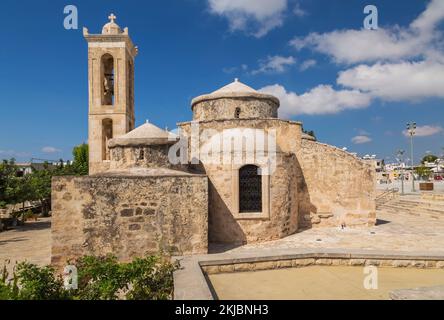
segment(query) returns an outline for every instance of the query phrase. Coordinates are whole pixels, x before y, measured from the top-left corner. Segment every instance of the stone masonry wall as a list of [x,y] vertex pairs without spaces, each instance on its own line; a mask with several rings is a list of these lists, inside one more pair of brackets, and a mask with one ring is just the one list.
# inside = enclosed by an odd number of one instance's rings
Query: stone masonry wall
[[166,144],[162,145],[154,145],[134,147],[133,146],[123,147],[119,146],[111,148],[111,163],[110,168],[111,170],[131,168],[133,167],[156,168],[160,168],[179,169],[180,165],[173,165],[169,160],[168,154],[170,146],[171,145]]
[[209,192],[209,242],[240,244],[259,242],[283,238],[294,233],[298,228],[298,208],[296,171],[294,165],[296,157],[292,154],[277,153],[277,167],[270,177],[269,202],[269,218],[255,218],[250,215],[233,212],[234,202],[232,179],[233,175],[232,165],[203,165],[210,181]]
[[205,176],[195,175],[177,175],[177,176],[111,177],[55,177],[52,182],[53,217],[52,224],[52,263],[62,267],[67,260],[84,255],[101,255],[112,253],[122,261],[126,261],[138,256],[142,256],[147,253],[156,253],[160,250],[173,254],[198,254],[207,253],[208,225],[208,180]]
[[369,164],[342,150],[331,146],[308,140],[302,140],[302,148],[298,158],[300,163],[298,177],[300,228],[306,228],[324,226],[338,226],[344,223],[347,227],[366,226],[374,225],[376,221],[375,195],[376,197],[375,170]]
[[197,103],[193,106],[193,121],[224,119],[235,119],[236,108],[239,108],[239,119],[254,118],[277,118],[278,112],[278,105],[274,102],[270,100],[244,97],[245,98],[228,98],[208,100]]

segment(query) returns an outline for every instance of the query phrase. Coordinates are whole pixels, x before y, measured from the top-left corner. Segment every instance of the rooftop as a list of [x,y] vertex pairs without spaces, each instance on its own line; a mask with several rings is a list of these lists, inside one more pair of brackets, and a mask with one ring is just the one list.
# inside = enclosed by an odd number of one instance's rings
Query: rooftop
[[192,107],[196,104],[204,101],[211,100],[226,98],[246,98],[265,99],[273,101],[279,105],[280,103],[278,98],[274,96],[262,93],[241,82],[236,78],[233,82],[209,94],[202,95],[197,97],[193,99],[191,103]]
[[109,145],[110,147],[123,146],[150,145],[176,143],[177,139],[177,135],[165,130],[158,127],[148,122],[138,127],[124,135],[111,140]]

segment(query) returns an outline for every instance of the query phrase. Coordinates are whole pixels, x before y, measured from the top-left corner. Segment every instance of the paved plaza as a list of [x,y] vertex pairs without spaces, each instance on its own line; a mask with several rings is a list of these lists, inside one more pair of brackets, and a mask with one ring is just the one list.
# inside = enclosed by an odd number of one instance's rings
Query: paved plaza
[[377,215],[378,219],[376,226],[370,228],[356,229],[347,228],[343,230],[337,227],[329,228],[312,229],[297,233],[283,239],[278,240],[265,243],[251,244],[236,248],[232,248],[227,251],[225,247],[221,246],[212,246],[213,252],[241,252],[252,250],[265,249],[312,248],[329,249],[353,249],[394,251],[405,252],[422,252],[423,254],[444,253],[444,217],[441,219],[432,219],[421,216],[413,216],[400,212],[396,214],[383,211],[379,211]]
[[3,266],[4,262],[10,259],[9,268],[13,266],[15,262],[26,261],[40,265],[46,265],[50,263],[51,245],[50,218],[43,218],[38,221],[27,222],[24,226],[4,232],[0,232],[0,266]]
[[[433,219],[405,214],[401,212],[396,214],[378,211],[378,223],[375,227],[360,229],[347,229],[332,228],[310,229],[276,241],[257,244],[251,244],[235,248],[229,248],[214,244],[211,249],[212,253],[218,253],[225,252],[226,254],[253,251],[296,248],[344,249],[379,250],[405,252],[422,252],[423,254],[444,253],[444,219]],[[40,265],[50,264],[50,244],[51,240],[49,219],[41,219],[37,222],[29,222],[23,227],[0,233],[0,262],[9,259],[13,262],[26,260]]]

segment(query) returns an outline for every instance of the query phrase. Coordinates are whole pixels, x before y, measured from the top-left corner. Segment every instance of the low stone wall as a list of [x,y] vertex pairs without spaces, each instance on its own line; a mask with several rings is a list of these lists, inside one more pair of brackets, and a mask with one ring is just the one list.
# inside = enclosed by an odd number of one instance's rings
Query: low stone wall
[[375,172],[371,165],[344,151],[328,145],[303,139],[301,152],[297,155],[300,163],[300,169],[298,178],[300,227],[305,228],[325,226],[338,226],[344,223],[347,227],[372,226],[376,221],[376,208],[375,201],[376,195]]
[[150,253],[157,253],[161,251],[172,254],[195,254],[207,252],[208,238],[208,178],[200,175],[177,175],[171,176],[138,176],[134,177],[116,176],[53,177],[52,186],[53,216],[52,221],[52,255],[51,260],[54,265],[63,266],[68,260],[84,255],[95,255],[114,254],[121,262]]
[[295,268],[312,266],[316,265],[329,266],[370,266],[385,267],[408,268],[429,268],[444,269],[444,261],[440,260],[425,260],[403,259],[389,259],[373,258],[369,259],[363,258],[347,258],[301,258],[263,261],[253,262],[231,263],[227,264],[209,265],[201,265],[203,271],[207,274],[232,273],[237,272],[246,272],[253,271],[270,270],[286,268]]
[[444,202],[444,193],[432,192],[424,192],[422,193],[421,194],[421,198],[422,200],[431,201],[437,201]]
[[318,249],[314,250],[298,248],[289,248],[282,250],[260,250],[252,252],[245,251],[241,252],[232,252],[217,254],[180,257],[173,257],[172,261],[180,261],[181,268],[174,272],[174,300],[211,300],[215,298],[209,284],[208,275],[221,273],[244,272],[290,268],[300,268],[312,266],[372,266],[394,268],[444,269],[444,253],[438,252],[429,254],[387,251],[378,251],[358,250],[353,252],[331,249]]

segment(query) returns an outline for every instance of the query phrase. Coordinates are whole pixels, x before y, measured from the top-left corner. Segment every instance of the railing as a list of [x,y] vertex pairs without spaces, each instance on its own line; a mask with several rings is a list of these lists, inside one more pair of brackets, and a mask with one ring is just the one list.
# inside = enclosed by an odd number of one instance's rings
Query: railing
[[381,194],[376,197],[376,201],[377,205],[380,205],[385,203],[397,197],[399,193],[399,188],[390,188]]

